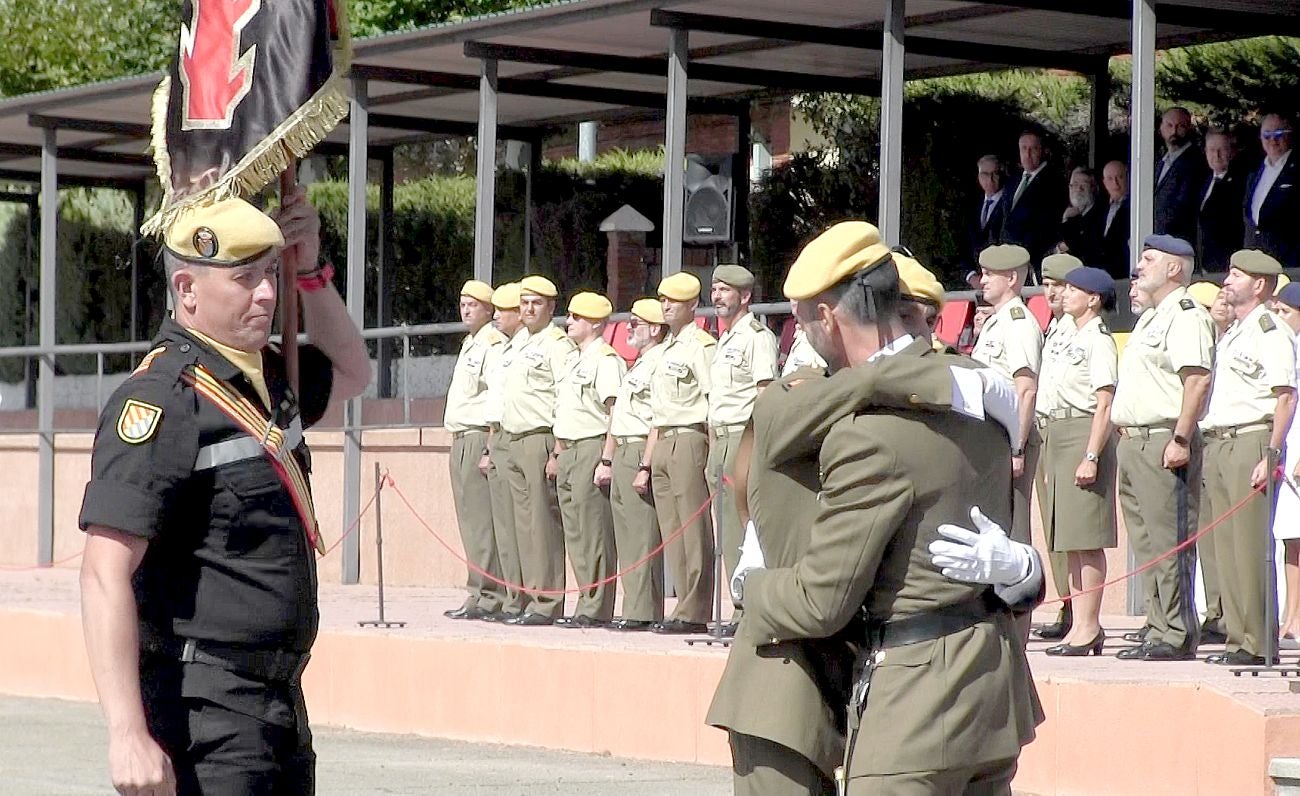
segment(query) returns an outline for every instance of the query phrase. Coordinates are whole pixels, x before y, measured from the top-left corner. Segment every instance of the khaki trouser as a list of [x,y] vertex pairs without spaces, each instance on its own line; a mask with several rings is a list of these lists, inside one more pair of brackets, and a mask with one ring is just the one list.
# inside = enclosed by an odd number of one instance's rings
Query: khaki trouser
[[[601,457],[604,437],[596,437],[575,442],[560,453],[557,464],[558,470],[556,485],[564,533],[565,544],[578,586],[585,586],[602,581],[614,575],[617,558],[608,490],[594,486],[593,475]],[[614,581],[579,591],[574,615],[583,615],[602,621],[609,621],[613,616],[616,587]]]
[[[1197,540],[1196,551],[1204,589],[1206,608],[1204,623],[1207,628],[1223,632],[1224,622],[1221,579],[1215,548],[1215,540],[1220,532],[1216,529]],[[1208,477],[1208,459],[1203,466],[1203,487],[1199,507],[1198,532],[1217,516],[1210,506],[1210,489],[1205,482]]]
[[[726,575],[725,582],[729,583],[738,563],[740,546],[743,539],[743,535],[732,487],[726,482],[732,473],[743,430],[725,432],[719,437],[710,429],[711,443],[706,468],[706,478],[714,498],[713,509],[717,524],[717,538],[721,545]],[[731,621],[739,623],[742,613],[740,607],[736,605]]]
[[[1222,577],[1222,602],[1225,630],[1227,637],[1225,652],[1243,650],[1255,656],[1263,655],[1268,632],[1277,635],[1278,626],[1266,627],[1265,616],[1266,601],[1274,598],[1275,574],[1272,567],[1265,575],[1264,562],[1268,546],[1273,544],[1268,503],[1262,495],[1250,500],[1230,517],[1208,534],[1213,541],[1215,553]],[[1270,434],[1269,430],[1258,430],[1227,439],[1206,438],[1204,483],[1209,495],[1210,510],[1214,517],[1223,515],[1250,493],[1250,476],[1253,469],[1265,456]]]
[[849,780],[847,792],[850,796],[946,796],[950,794],[961,794],[965,796],[1008,796],[1012,793],[1011,784],[1018,766],[1018,758],[1002,760],[947,770],[876,776],[856,777]]
[[[507,475],[510,437],[508,433],[498,429],[494,434],[490,448],[490,463],[488,478],[492,504],[492,515],[497,547],[498,558],[503,580],[512,584],[522,583],[518,543],[515,528],[513,497]],[[522,613],[532,601],[531,596],[513,587],[506,587],[506,598],[501,610],[513,614]]]
[[714,550],[712,524],[708,505],[709,493],[704,473],[707,456],[707,437],[703,432],[687,431],[658,439],[653,453],[652,470],[653,494],[661,531],[666,537],[684,527],[685,531],[665,548],[665,559],[672,577],[678,602],[671,619],[702,623],[710,621],[714,584]]
[[[1047,437],[1050,426],[1040,429],[1040,450],[1034,473],[1034,483],[1039,497],[1040,517],[1043,529],[1053,585],[1057,596],[1064,597],[1069,596],[1069,574],[1067,553],[1054,550],[1054,526],[1047,514],[1043,497],[1047,490],[1046,475],[1052,466],[1047,453],[1049,449]],[[1065,602],[1061,610],[1062,614],[1070,608],[1070,602]]]
[[[485,431],[468,431],[454,434],[449,464],[453,499],[466,560],[498,579],[502,577],[497,550],[493,520],[491,491],[487,478],[479,471],[478,464],[488,436]],[[470,567],[467,579],[467,597],[463,607],[475,607],[488,611],[499,611],[506,600],[505,589]]]
[[[618,444],[613,459],[610,499],[620,569],[625,570],[646,556],[663,541],[652,495],[637,493],[632,486],[645,450],[645,440]],[[664,615],[663,572],[663,555],[657,555],[622,576],[623,598],[621,617],[626,620],[643,621],[661,621]]]
[[1032,492],[1037,474],[1038,463],[1041,449],[1041,439],[1037,427],[1032,427],[1028,436],[1024,450],[1024,468],[1021,476],[1013,480],[1013,509],[1011,538],[1027,544],[1032,542],[1032,521],[1031,517],[1032,507]]
[[[1139,565],[1144,565],[1186,540],[1197,527],[1201,489],[1202,447],[1199,436],[1192,436],[1189,463],[1175,472],[1162,467],[1164,449],[1173,437],[1168,430],[1157,430],[1145,439],[1139,435],[1126,435],[1117,446],[1118,469],[1118,494],[1126,525]],[[1180,554],[1163,560],[1143,573],[1148,599],[1148,623],[1152,629],[1146,639],[1151,642],[1164,642],[1178,648],[1196,648],[1198,627],[1193,598],[1194,552],[1185,548]]]
[[[548,430],[519,436],[512,435],[509,450],[508,474],[514,506],[515,528],[520,560],[522,584],[532,589],[547,590],[561,590],[565,587],[564,538],[555,485],[545,474],[545,467],[554,444],[554,436]],[[533,594],[528,612],[556,618],[563,612],[563,594]]]
[[733,760],[733,791],[736,796],[833,796],[836,792],[834,784],[814,763],[790,748],[765,738],[728,731]]

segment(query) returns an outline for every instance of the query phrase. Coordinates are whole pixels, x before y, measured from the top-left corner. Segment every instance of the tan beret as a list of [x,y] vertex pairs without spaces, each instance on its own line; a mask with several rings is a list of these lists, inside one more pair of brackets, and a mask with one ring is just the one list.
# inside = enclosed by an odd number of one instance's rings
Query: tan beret
[[790,300],[804,300],[814,297],[856,273],[869,270],[890,260],[891,251],[882,241],[879,231],[874,225],[861,221],[848,221],[834,225],[805,246],[788,273],[783,286],[783,292]]
[[678,272],[662,279],[658,288],[658,295],[677,301],[688,301],[700,297],[701,285],[697,277],[687,272]]
[[490,285],[478,280],[468,280],[463,285],[460,292],[460,296],[468,296],[486,304],[492,303],[493,290]]
[[927,302],[941,308],[944,302],[944,288],[934,275],[914,258],[895,252],[892,256],[899,273],[900,292],[905,296]]
[[273,249],[284,246],[284,239],[277,223],[245,200],[234,198],[208,205],[183,210],[167,231],[164,242],[167,249],[180,258],[190,262],[219,267],[235,267],[257,259]]
[[1215,301],[1221,289],[1220,286],[1210,282],[1201,281],[1188,286],[1188,291],[1192,298],[1199,304],[1208,309]]
[[1277,275],[1282,274],[1282,266],[1280,262],[1265,252],[1255,249],[1242,249],[1231,255],[1230,266],[1249,274],[1258,276]]
[[716,267],[713,272],[712,282],[721,282],[734,288],[741,289],[751,289],[756,281],[753,273],[742,266],[735,264],[724,264]]
[[518,309],[520,302],[520,288],[518,283],[512,282],[500,285],[492,293],[491,301],[494,306],[499,309]]
[[1043,279],[1063,280],[1065,275],[1076,268],[1083,267],[1083,262],[1076,256],[1065,253],[1057,253],[1043,258],[1041,266]]
[[1274,294],[1276,296],[1280,294],[1281,290],[1289,284],[1292,280],[1284,273],[1278,275],[1276,288]]
[[519,288],[521,293],[526,292],[532,293],[536,295],[548,298],[555,298],[558,294],[558,290],[555,284],[550,280],[545,277],[538,275],[530,275],[522,278],[519,283]]
[[575,294],[570,300],[567,311],[571,314],[595,321],[600,321],[608,318],[613,311],[613,307],[608,298],[597,293],[588,291]]
[[987,247],[979,255],[979,265],[986,270],[997,272],[1004,272],[1026,267],[1030,264],[1030,256],[1027,250],[1019,245],[1009,244],[998,244]]
[[656,324],[665,324],[662,305],[658,300],[650,298],[643,298],[634,302],[631,308],[631,314],[646,322]]

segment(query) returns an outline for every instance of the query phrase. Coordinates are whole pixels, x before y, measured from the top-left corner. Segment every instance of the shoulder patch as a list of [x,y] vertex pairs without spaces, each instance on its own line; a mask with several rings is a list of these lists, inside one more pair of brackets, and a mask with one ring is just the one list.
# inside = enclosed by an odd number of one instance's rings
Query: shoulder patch
[[149,440],[155,433],[163,414],[162,408],[133,398],[126,401],[117,422],[117,432],[120,439],[128,444],[140,444]]
[[1179,306],[1184,310],[1189,310],[1193,309],[1197,306],[1195,301],[1190,298],[1184,298],[1179,301]]
[[1265,333],[1270,332],[1276,329],[1276,325],[1271,316],[1267,313],[1260,315],[1259,322],[1260,327]]
[[1010,316],[1013,320],[1025,320],[1026,314],[1023,308],[1016,306],[1018,307],[1012,307],[1009,312]]

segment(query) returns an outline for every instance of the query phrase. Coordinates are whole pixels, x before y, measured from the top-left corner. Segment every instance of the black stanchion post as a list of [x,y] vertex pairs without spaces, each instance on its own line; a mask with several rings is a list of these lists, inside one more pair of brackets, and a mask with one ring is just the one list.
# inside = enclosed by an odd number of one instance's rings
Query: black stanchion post
[[1280,464],[1279,452],[1275,449],[1267,448],[1268,471],[1264,495],[1268,505],[1265,527],[1263,527],[1265,556],[1262,565],[1264,569],[1263,578],[1265,617],[1265,637],[1263,641],[1263,655],[1265,659],[1265,666],[1272,667],[1277,660],[1279,651],[1275,557],[1275,543],[1272,530],[1276,506],[1277,471]]
[[[725,636],[725,626],[722,619],[723,584],[726,578],[726,573],[723,552],[723,535],[721,527],[721,512],[718,508],[718,498],[723,491],[724,464],[719,464],[716,474],[717,491],[711,497],[710,511],[714,520],[713,525],[715,536],[714,566],[715,572],[715,589],[712,621],[705,639],[688,639],[687,644],[692,646],[700,642],[710,646],[717,644],[730,647],[731,639]],[[730,593],[729,587],[725,593]]]
[[375,535],[378,595],[378,611],[379,615],[377,620],[364,620],[357,622],[360,627],[370,626],[387,628],[394,627],[404,627],[406,623],[402,621],[387,621],[385,615],[384,574],[383,569],[382,534],[382,493],[383,477],[380,471],[380,466],[377,461],[374,466],[375,486],[375,520],[376,528]]

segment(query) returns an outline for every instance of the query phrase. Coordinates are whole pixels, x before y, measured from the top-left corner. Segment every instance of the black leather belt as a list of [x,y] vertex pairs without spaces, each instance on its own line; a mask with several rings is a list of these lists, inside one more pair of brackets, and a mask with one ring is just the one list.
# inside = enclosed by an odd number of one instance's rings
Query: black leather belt
[[150,637],[142,632],[142,641],[144,649],[171,659],[187,663],[197,663],[214,666],[265,681],[297,683],[310,658],[310,653],[270,648],[243,646],[203,640],[190,639]]
[[978,596],[957,604],[922,613],[886,621],[867,620],[866,641],[872,650],[888,649],[940,638],[967,629],[1009,609],[996,595],[992,589],[987,589]]

